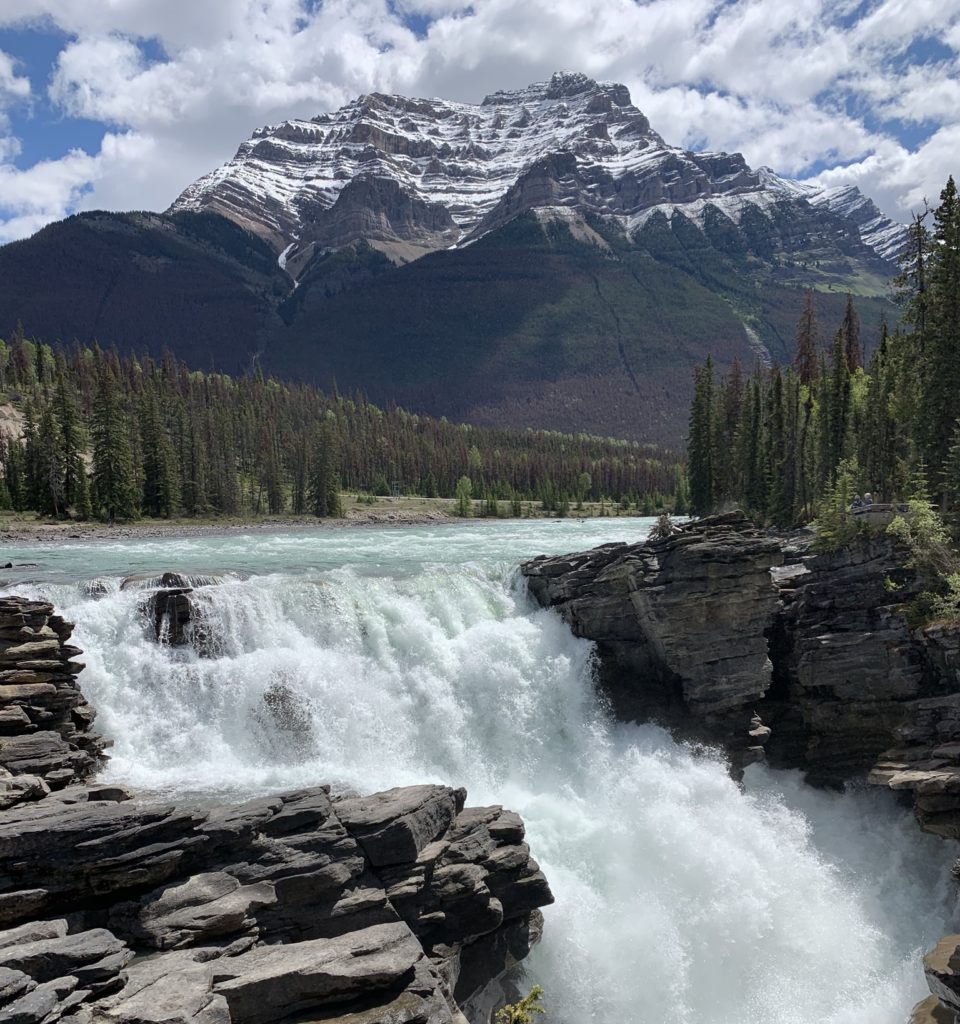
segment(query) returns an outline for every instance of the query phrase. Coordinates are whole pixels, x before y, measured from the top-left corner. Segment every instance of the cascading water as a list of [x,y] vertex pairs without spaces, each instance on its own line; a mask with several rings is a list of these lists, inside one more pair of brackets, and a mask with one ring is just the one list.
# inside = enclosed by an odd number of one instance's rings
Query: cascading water
[[[831,794],[810,790],[794,775],[750,769],[744,793],[733,784],[718,761],[677,746],[661,729],[613,724],[594,695],[590,651],[554,614],[536,609],[516,583],[512,568],[522,556],[581,548],[645,529],[609,521],[586,525],[542,523],[261,537],[256,550],[238,538],[80,546],[20,553],[45,565],[16,590],[45,594],[77,622],[76,639],[86,652],[85,693],[100,710],[100,729],[115,739],[109,777],[164,794],[236,795],[322,782],[364,791],[429,780],[467,786],[471,803],[498,802],[519,811],[558,901],[547,910],[545,940],[528,961],[528,976],[544,984],[552,1024],[599,1022],[728,1024],[895,1024],[924,993],[918,954],[948,928],[952,907],[947,847],[927,835],[883,792]],[[142,593],[119,589],[119,576],[98,601],[63,579],[170,565],[180,570],[226,565],[259,574],[199,590],[206,631],[220,639],[214,657],[158,646],[137,615]]]

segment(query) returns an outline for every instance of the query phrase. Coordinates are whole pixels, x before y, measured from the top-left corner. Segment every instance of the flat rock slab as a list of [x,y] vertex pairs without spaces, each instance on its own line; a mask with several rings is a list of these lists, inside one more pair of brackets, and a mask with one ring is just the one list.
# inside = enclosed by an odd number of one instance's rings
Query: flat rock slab
[[0,949],[0,965],[25,973],[38,982],[47,982],[63,976],[73,975],[85,985],[101,985],[115,978],[133,955],[124,942],[105,929],[94,929],[77,934],[51,938],[45,938]]
[[23,972],[6,967],[0,967],[0,1006],[5,1005],[36,987],[36,982]]
[[256,927],[251,915],[257,910],[276,902],[275,886],[266,882],[243,887],[235,877],[222,872],[212,872],[195,876],[181,884],[167,888],[155,899],[147,899],[140,915],[140,923],[151,944],[161,949],[174,948],[181,945],[232,934]]
[[372,796],[347,799],[336,803],[335,810],[339,819],[360,844],[374,868],[415,861],[422,850],[449,827],[458,811],[458,793],[448,787],[426,785],[392,789]]
[[77,987],[78,979],[74,977],[61,977],[39,985],[0,1010],[0,1024],[40,1024],[47,1019],[54,1020],[65,1010],[64,1003]]
[[97,1019],[126,1024],[230,1024],[230,1017],[225,1000],[212,994],[213,970],[211,959],[219,954],[219,950],[197,949],[186,951],[175,951],[137,960],[126,969],[127,982],[121,991],[100,1001],[97,1005]]
[[0,931],[0,951],[6,950],[12,947],[18,947],[44,940],[57,939],[67,936],[68,928],[66,920],[56,920],[33,922],[6,930]]
[[393,986],[400,986],[424,955],[420,944],[405,923],[393,923],[374,926],[331,939],[320,939],[286,945],[260,947],[240,956],[216,961],[214,977],[214,992],[225,997],[233,1024],[265,1024],[330,1004],[374,994]]

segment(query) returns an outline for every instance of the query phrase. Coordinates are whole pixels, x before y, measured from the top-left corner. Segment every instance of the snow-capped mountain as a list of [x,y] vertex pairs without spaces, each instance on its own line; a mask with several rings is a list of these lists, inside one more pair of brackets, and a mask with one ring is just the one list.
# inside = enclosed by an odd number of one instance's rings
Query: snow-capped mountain
[[241,146],[235,158],[189,187],[165,214],[88,212],[48,226],[31,238],[0,248],[0,337],[19,326],[41,339],[74,338],[160,355],[170,347],[192,365],[245,373],[255,364],[279,376],[360,390],[371,400],[476,423],[575,431],[680,444],[686,428],[693,368],[711,355],[717,367],[791,362],[804,289],[815,289],[819,319],[828,335],[839,323],[853,293],[867,350],[897,313],[887,288],[906,234],[855,188],[822,189],[750,167],[739,154],[689,152],[665,143],[621,86],[561,73],[545,83],[491,95],[479,105],[368,94],[333,113],[262,129]]
[[634,105],[624,85],[596,82],[580,74],[555,74],[550,81],[487,96],[480,105],[376,94],[364,95],[337,111],[307,120],[291,120],[256,131],[231,161],[187,187],[170,211],[206,211],[222,214],[268,241],[295,277],[314,251],[336,249],[362,238],[402,263],[431,251],[463,246],[531,209],[548,216],[590,215],[631,238],[659,212],[669,220],[678,215],[702,227],[707,219],[718,215],[739,226],[746,214],[774,219],[778,210],[795,205],[841,217],[846,231],[883,260],[894,259],[903,246],[906,229],[887,218],[855,187],[826,189],[782,178],[765,168],[753,171],[740,154],[692,153],[667,144]]
[[862,241],[884,259],[895,260],[903,251],[907,237],[906,227],[884,215],[875,204],[856,187],[850,185],[827,188],[805,182],[782,178],[768,168],[759,168],[759,179],[764,188],[788,198],[797,198],[808,201],[814,208],[822,208],[839,215],[857,227]]

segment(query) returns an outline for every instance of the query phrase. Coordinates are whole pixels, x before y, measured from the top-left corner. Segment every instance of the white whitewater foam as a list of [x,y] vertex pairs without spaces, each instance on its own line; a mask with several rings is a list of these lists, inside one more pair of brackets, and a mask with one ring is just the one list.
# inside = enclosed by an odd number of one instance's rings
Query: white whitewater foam
[[[86,651],[85,691],[101,712],[100,727],[117,740],[108,776],[137,786],[173,793],[210,792],[235,796],[326,781],[363,791],[430,780],[468,787],[470,804],[500,802],[523,814],[532,850],[550,879],[558,902],[546,911],[546,938],[527,963],[529,979],[545,985],[551,1024],[665,1024],[899,1024],[924,991],[919,954],[948,928],[952,907],[948,845],[920,833],[910,814],[880,792],[840,795],[811,791],[794,774],[751,770],[742,793],[715,759],[694,755],[656,728],[618,725],[607,719],[592,690],[590,645],[573,637],[556,615],[534,608],[497,552],[497,540],[513,561],[523,529],[507,524],[489,528],[367,532],[302,543],[306,564],[335,549],[337,566],[263,575],[209,589],[203,599],[223,645],[220,658],[157,648],[138,623],[136,592],[115,590],[98,602],[80,597],[74,583],[41,586],[77,623],[76,640]],[[294,696],[296,728],[279,729],[263,703],[263,694],[280,683]],[[529,525],[528,552],[568,548],[576,527],[564,526],[555,540],[546,524]],[[263,550],[284,548],[284,538],[266,538]],[[78,551],[76,558],[93,566],[97,551]]]

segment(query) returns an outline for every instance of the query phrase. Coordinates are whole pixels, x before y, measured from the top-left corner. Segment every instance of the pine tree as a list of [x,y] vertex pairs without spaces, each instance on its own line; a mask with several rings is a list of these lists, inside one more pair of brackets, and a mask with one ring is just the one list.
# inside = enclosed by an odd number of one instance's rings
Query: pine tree
[[837,466],[847,453],[848,430],[850,423],[851,399],[851,377],[847,361],[845,339],[842,329],[835,334],[832,352],[828,388],[828,418],[826,424],[826,461],[831,488],[836,482]]
[[807,288],[804,294],[804,306],[797,325],[796,340],[796,348],[793,365],[802,383],[810,385],[816,377],[818,365],[818,352],[820,344],[820,332],[816,314],[815,295],[813,289]]
[[792,382],[789,378],[786,385],[778,366],[773,373],[768,394],[768,407],[766,423],[768,436],[767,457],[767,472],[769,483],[767,517],[776,525],[783,527],[792,525],[794,520],[796,475],[796,439],[791,427],[795,425],[796,415],[790,413]]
[[712,361],[709,356],[705,365],[696,369],[694,383],[694,397],[691,412],[688,444],[690,503],[691,511],[698,515],[703,515],[712,511],[715,502],[714,475],[714,389]]
[[102,509],[109,520],[134,518],[138,515],[136,482],[128,419],[124,411],[113,370],[109,365],[104,365],[99,376],[97,397],[94,401],[91,428],[93,444],[93,478],[96,506]]
[[340,461],[340,451],[339,438],[332,418],[325,418],[321,425],[315,430],[311,457],[310,480],[308,491],[310,510],[316,517],[338,517],[343,514],[340,503],[338,469]]
[[149,386],[143,393],[140,418],[143,477],[142,507],[148,515],[169,518],[175,513],[179,503],[179,483],[175,469],[173,447],[161,418],[158,401],[153,387]]
[[72,386],[67,381],[66,363],[61,353],[58,353],[55,362],[55,406],[61,434],[63,469],[63,490],[64,500],[69,506],[79,507],[81,500],[81,479],[85,474],[82,454],[85,447],[85,439],[81,415]]
[[76,503],[76,512],[80,519],[85,520],[90,520],[93,516],[93,507],[89,476],[84,465],[81,464]]
[[952,176],[940,196],[941,204],[934,212],[933,248],[931,253],[929,273],[928,326],[928,345],[926,353],[926,383],[920,414],[924,454],[935,480],[945,465],[954,422],[960,414],[960,201]]
[[846,307],[841,327],[840,329],[843,337],[843,346],[848,372],[852,374],[863,365],[863,350],[860,335],[860,324],[859,317],[854,307],[852,294],[848,294]]
[[63,435],[51,405],[46,405],[37,426],[36,439],[36,452],[38,507],[41,512],[58,517],[65,513],[65,465]]
[[743,481],[742,497],[747,509],[755,514],[763,514],[767,498],[767,482],[764,467],[765,454],[763,432],[763,393],[760,368],[757,368],[752,379],[738,434],[738,460],[740,464],[740,474]]
[[945,519],[954,527],[960,526],[960,417],[955,424],[950,440],[947,457],[942,472],[942,489],[945,499]]
[[180,413],[180,462],[182,474],[182,502],[184,510],[189,516],[205,516],[210,509],[207,494],[207,454],[198,431],[191,411],[181,408]]

